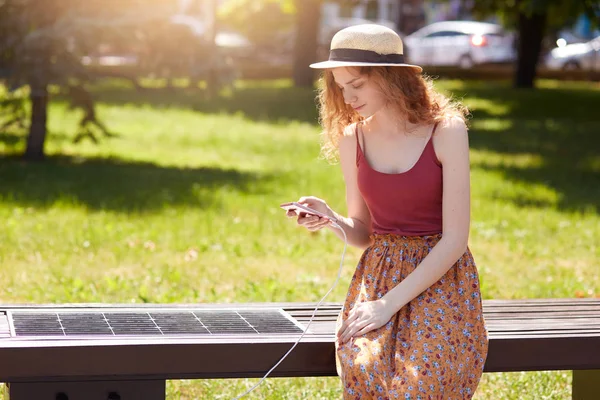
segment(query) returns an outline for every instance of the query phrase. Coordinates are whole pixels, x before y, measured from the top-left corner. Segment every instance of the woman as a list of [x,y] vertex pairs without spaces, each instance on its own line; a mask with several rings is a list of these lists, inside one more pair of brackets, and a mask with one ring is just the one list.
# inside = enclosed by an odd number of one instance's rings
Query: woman
[[[367,24],[349,27],[338,32],[332,39],[329,61],[313,64],[313,68],[323,69],[320,91],[320,119],[323,129],[323,153],[327,156],[339,156],[346,187],[348,217],[344,217],[332,210],[324,200],[314,197],[303,197],[298,201],[334,218],[347,234],[349,243],[365,249],[353,276],[338,324],[336,353],[345,399],[470,399],[479,383],[487,353],[488,341],[482,311],[478,272],[467,245],[470,219],[470,182],[468,137],[465,122],[466,109],[435,91],[430,81],[421,75],[421,67],[404,63],[402,41],[395,32],[383,26]],[[342,239],[342,233],[331,226],[329,219],[301,214],[296,221],[312,232],[328,226]]]

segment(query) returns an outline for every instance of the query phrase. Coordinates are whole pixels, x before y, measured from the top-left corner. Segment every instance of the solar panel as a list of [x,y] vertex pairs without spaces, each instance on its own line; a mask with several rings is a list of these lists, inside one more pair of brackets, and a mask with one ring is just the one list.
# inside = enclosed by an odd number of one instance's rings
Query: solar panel
[[59,336],[146,336],[194,335],[216,335],[239,334],[255,335],[266,334],[299,334],[303,332],[301,325],[281,309],[200,309],[183,311],[171,310],[126,311],[59,311],[45,310],[25,311],[8,311],[9,321],[13,335],[18,337]]

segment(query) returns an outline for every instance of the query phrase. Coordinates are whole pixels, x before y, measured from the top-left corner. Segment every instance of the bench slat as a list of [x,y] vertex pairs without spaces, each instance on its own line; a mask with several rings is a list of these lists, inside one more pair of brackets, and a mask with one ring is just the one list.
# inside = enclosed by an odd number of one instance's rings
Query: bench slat
[[6,338],[10,337],[10,332],[8,318],[5,312],[0,312],[0,338]]

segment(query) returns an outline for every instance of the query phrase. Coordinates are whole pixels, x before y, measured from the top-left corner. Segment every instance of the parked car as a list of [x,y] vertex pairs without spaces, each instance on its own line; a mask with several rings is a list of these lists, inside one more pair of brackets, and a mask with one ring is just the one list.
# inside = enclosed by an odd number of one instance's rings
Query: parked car
[[463,68],[470,68],[476,64],[491,63],[508,63],[514,61],[516,57],[516,53],[514,45],[514,34],[505,32],[501,25],[491,23],[472,21],[445,21],[433,23],[422,28],[404,38],[407,57],[410,63],[421,65],[440,66],[457,66]]
[[556,47],[546,56],[545,61],[546,68],[557,70],[580,70],[600,72],[600,35],[590,41],[583,43],[577,43]]
[[205,22],[197,18],[185,15],[168,15],[163,18],[122,27],[121,35],[114,35],[107,41],[98,45],[95,50],[82,57],[82,63],[102,74],[130,77],[135,80],[140,76],[151,76],[169,79],[169,82],[180,77],[189,77],[191,85],[196,85],[198,81],[205,79],[209,76],[211,64],[209,60],[215,56],[218,83],[222,86],[230,85],[241,75],[235,63],[237,59],[250,55],[254,50],[251,42],[243,35],[234,31],[221,28],[215,35],[215,43],[210,42],[207,31],[208,27]]

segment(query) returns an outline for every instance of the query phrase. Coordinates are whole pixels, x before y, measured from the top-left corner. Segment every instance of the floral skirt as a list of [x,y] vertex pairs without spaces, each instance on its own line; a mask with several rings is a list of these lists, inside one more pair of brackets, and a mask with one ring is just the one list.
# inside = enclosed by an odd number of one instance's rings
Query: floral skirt
[[[342,380],[344,399],[441,399],[469,399],[473,396],[482,374],[488,348],[488,338],[483,316],[478,273],[471,253],[468,249],[441,279],[399,310],[388,323],[379,328],[336,347],[338,373]],[[420,263],[440,239],[442,235],[409,237],[388,234],[382,235],[373,235],[373,244],[363,253],[352,279],[343,309],[337,322],[339,327],[355,304],[379,299],[409,275]]]

